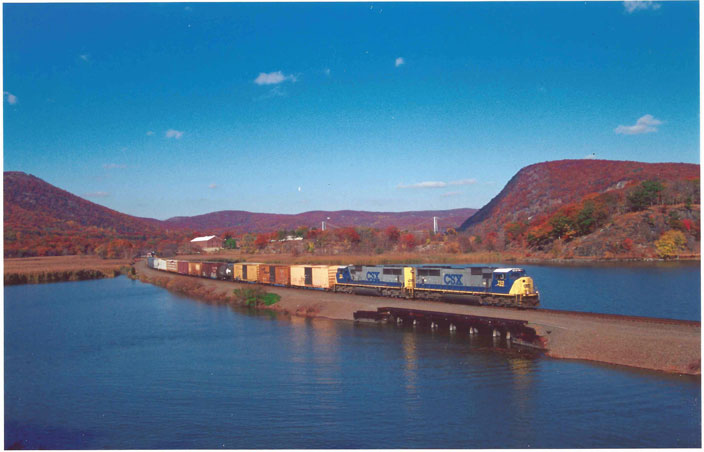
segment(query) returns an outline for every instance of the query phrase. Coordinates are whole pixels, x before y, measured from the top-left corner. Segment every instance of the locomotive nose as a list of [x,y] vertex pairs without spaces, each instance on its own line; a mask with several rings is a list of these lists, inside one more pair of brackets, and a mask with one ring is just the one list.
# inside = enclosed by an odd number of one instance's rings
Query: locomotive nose
[[535,290],[533,279],[530,277],[521,277],[514,282],[512,286],[510,291],[510,295],[520,295],[524,296],[535,295],[538,293]]

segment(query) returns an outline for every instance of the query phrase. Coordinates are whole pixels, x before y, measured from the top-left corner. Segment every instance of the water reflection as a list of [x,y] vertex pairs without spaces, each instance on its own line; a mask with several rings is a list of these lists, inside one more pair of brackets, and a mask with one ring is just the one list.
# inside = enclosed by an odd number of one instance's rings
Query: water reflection
[[416,346],[416,334],[407,332],[403,334],[403,348],[404,368],[405,386],[407,394],[414,397],[417,395],[416,383],[418,366],[417,359],[418,361]]
[[513,396],[513,406],[514,412],[512,415],[518,420],[516,428],[521,431],[524,437],[532,437],[534,434],[532,426],[532,422],[535,412],[535,406],[534,402],[536,395],[535,393],[536,389],[534,383],[535,361],[524,357],[508,355],[506,358],[512,377],[512,383],[511,387]]

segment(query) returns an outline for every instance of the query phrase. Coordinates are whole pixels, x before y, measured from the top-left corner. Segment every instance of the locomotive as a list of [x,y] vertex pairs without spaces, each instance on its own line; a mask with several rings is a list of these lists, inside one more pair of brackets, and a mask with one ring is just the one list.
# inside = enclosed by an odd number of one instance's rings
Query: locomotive
[[539,294],[532,279],[526,275],[525,270],[520,268],[503,268],[463,265],[380,265],[376,266],[350,266],[338,268],[335,290],[345,292],[375,294],[392,297],[410,298],[500,306],[533,307],[539,305]]

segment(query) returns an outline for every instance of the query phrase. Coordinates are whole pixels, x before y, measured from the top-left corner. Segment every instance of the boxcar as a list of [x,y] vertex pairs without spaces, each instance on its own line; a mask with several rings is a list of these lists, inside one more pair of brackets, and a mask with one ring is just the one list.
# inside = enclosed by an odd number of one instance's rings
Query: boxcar
[[166,260],[164,259],[157,258],[155,261],[157,270],[161,270],[165,271],[167,270],[166,265]]
[[328,289],[334,286],[338,266],[316,265],[290,265],[291,279],[291,286]]
[[268,284],[286,286],[290,285],[290,267],[287,265],[274,265],[260,264],[259,269],[258,282]]
[[177,272],[178,270],[178,264],[176,260],[167,260],[166,263],[166,270],[170,272]]
[[258,281],[259,271],[259,266],[262,264],[254,263],[237,263],[233,265],[233,278],[235,281],[256,282]]
[[200,276],[201,274],[201,263],[188,262],[188,274],[194,276]]
[[179,261],[181,260],[177,261],[177,272],[180,274],[188,275],[189,273],[189,263],[186,261]]
[[203,262],[201,265],[201,276],[212,279],[217,279],[217,270],[220,263],[208,262]]
[[155,258],[153,257],[147,257],[147,266],[150,268],[156,268],[155,265]]

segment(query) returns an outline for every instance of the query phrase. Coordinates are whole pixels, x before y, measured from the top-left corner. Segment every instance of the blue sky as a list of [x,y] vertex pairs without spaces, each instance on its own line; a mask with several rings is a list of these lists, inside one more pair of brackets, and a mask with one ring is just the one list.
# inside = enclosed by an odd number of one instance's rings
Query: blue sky
[[190,3],[130,4],[4,4],[4,170],[25,171],[80,196],[125,213],[162,219],[228,209],[281,213],[343,209],[393,211],[481,207],[497,194],[517,171],[530,164],[551,160],[588,157],[653,162],[699,162],[699,31],[697,3],[665,2],[474,3],[216,4]]

